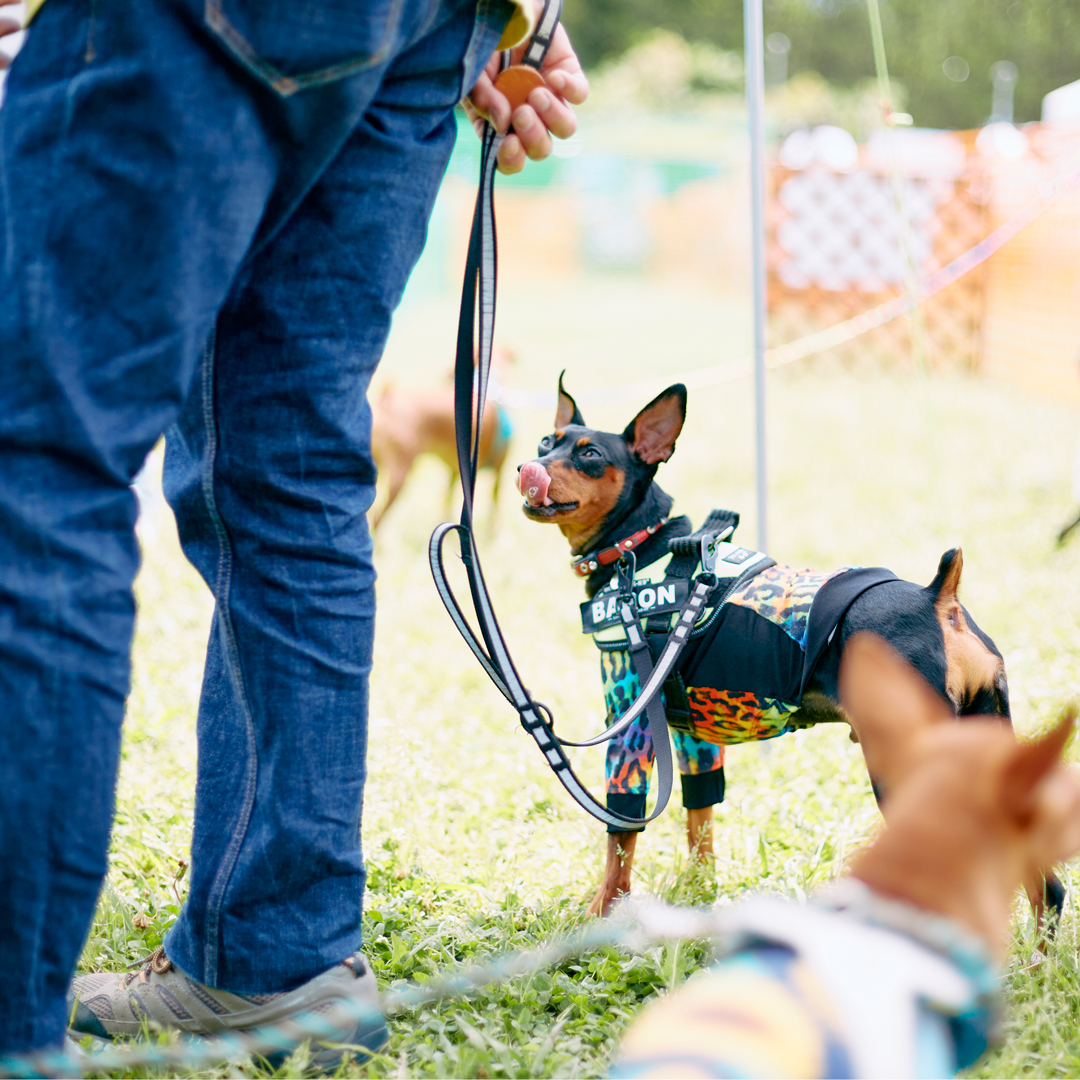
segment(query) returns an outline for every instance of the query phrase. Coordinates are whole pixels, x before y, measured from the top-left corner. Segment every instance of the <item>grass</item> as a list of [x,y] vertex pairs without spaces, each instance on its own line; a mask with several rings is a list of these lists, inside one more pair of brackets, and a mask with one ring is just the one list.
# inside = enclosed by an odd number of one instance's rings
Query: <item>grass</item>
[[[962,599],[1005,654],[1018,729],[1040,730],[1080,688],[1080,542],[1055,550],[1053,533],[1071,513],[1069,471],[1079,418],[1065,409],[971,377],[901,374],[866,363],[851,371],[821,360],[770,377],[770,553],[782,561],[825,569],[846,564],[882,565],[928,584],[943,550],[959,543],[965,551]],[[531,946],[579,925],[600,871],[603,830],[570,802],[450,624],[435,595],[426,563],[426,539],[438,520],[445,474],[436,462],[423,462],[378,537],[379,607],[364,838],[370,876],[365,915],[366,947],[383,986],[429,976],[454,964]],[[138,584],[139,620],[110,877],[80,966],[117,969],[149,953],[179,909],[193,800],[194,716],[211,605],[206,590],[181,557],[167,515],[158,516]],[[830,726],[729,752],[729,799],[719,811],[716,860],[704,871],[688,865],[681,812],[672,808],[640,844],[635,888],[682,904],[729,903],[754,888],[799,898],[839,873],[848,855],[879,823],[859,753],[839,727]],[[644,1000],[678,982],[707,957],[702,943],[635,954],[606,949],[452,1003],[393,1018],[387,1054],[344,1073],[357,1076],[602,1076],[615,1039]],[[550,388],[563,366],[572,392],[605,386],[703,366],[747,351],[746,304],[625,279],[564,288],[508,281],[500,293],[500,324],[521,358],[513,378],[518,386]],[[560,534],[528,522],[505,492],[492,538],[481,537],[481,557],[503,626],[525,679],[567,733],[595,733],[602,719],[596,653],[576,622],[581,593]],[[1010,1007],[1004,1045],[972,1072],[979,1076],[1070,1076],[1080,1071],[1080,981],[1075,904],[1080,875],[1067,866],[1070,900],[1061,934],[1038,964],[1030,917],[1018,901],[1015,944],[1004,984]],[[741,540],[755,543],[750,385],[746,380],[691,393],[687,429],[659,480],[696,523],[717,504],[742,510]],[[385,376],[403,382],[441,376],[448,366],[455,305],[437,298],[408,304],[392,337]],[[512,461],[530,457],[551,416],[517,414]],[[621,430],[637,406],[583,407],[590,424]],[[602,750],[577,756],[580,775],[600,789]],[[240,1062],[198,1075],[259,1075],[254,1065]],[[302,1052],[281,1073],[302,1071]]]

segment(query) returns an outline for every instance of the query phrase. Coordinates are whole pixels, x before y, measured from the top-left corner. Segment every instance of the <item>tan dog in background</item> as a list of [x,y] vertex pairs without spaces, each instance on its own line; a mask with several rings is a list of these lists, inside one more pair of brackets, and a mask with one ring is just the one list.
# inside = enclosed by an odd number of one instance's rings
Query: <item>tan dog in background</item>
[[[450,471],[445,500],[445,518],[451,515],[453,494],[459,479],[455,433],[453,372],[444,386],[404,390],[388,383],[372,406],[372,450],[380,476],[380,493],[371,517],[371,530],[376,528],[400,493],[420,454],[431,453],[441,459]],[[516,356],[509,350],[500,346],[493,351],[488,395],[481,424],[479,469],[490,469],[494,475],[492,506],[497,507],[502,469],[506,459],[512,430],[508,413],[497,401],[499,389],[507,384],[507,374]]]

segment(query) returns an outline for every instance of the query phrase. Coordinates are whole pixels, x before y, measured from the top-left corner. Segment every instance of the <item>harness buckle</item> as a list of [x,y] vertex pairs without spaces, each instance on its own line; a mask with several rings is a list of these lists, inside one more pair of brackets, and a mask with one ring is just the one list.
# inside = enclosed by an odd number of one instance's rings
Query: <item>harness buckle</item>
[[714,575],[719,545],[734,533],[735,525],[728,525],[719,532],[707,534],[700,539],[700,561],[703,573]]

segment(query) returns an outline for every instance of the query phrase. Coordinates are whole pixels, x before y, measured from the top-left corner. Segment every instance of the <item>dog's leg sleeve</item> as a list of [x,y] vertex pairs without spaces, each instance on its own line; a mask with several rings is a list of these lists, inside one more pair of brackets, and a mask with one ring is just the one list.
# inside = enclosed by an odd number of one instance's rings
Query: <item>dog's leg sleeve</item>
[[686,732],[673,730],[676,760],[681,777],[683,806],[687,809],[701,809],[723,802],[725,793],[725,780],[724,769],[725,747],[698,739]]
[[[629,816],[644,817],[648,790],[653,766],[654,756],[647,715],[642,716],[609,742],[606,759],[606,800],[608,808]],[[611,721],[617,720],[629,708],[640,692],[640,683],[632,665],[629,651],[601,652],[601,669],[606,707]],[[609,827],[608,832],[624,831]]]

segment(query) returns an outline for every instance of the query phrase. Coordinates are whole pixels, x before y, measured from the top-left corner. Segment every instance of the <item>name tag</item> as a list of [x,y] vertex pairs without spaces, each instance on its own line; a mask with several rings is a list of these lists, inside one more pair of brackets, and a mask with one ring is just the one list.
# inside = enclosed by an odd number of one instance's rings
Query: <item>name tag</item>
[[734,546],[727,554],[723,555],[721,561],[732,564],[741,565],[759,553],[743,548]]
[[[661,583],[635,584],[633,589],[639,616],[644,617],[650,615],[676,612],[681,609],[689,594],[689,581],[684,578],[665,578]],[[583,633],[592,634],[613,625],[621,625],[621,617],[619,613],[619,594],[615,591],[606,591],[581,605]]]

